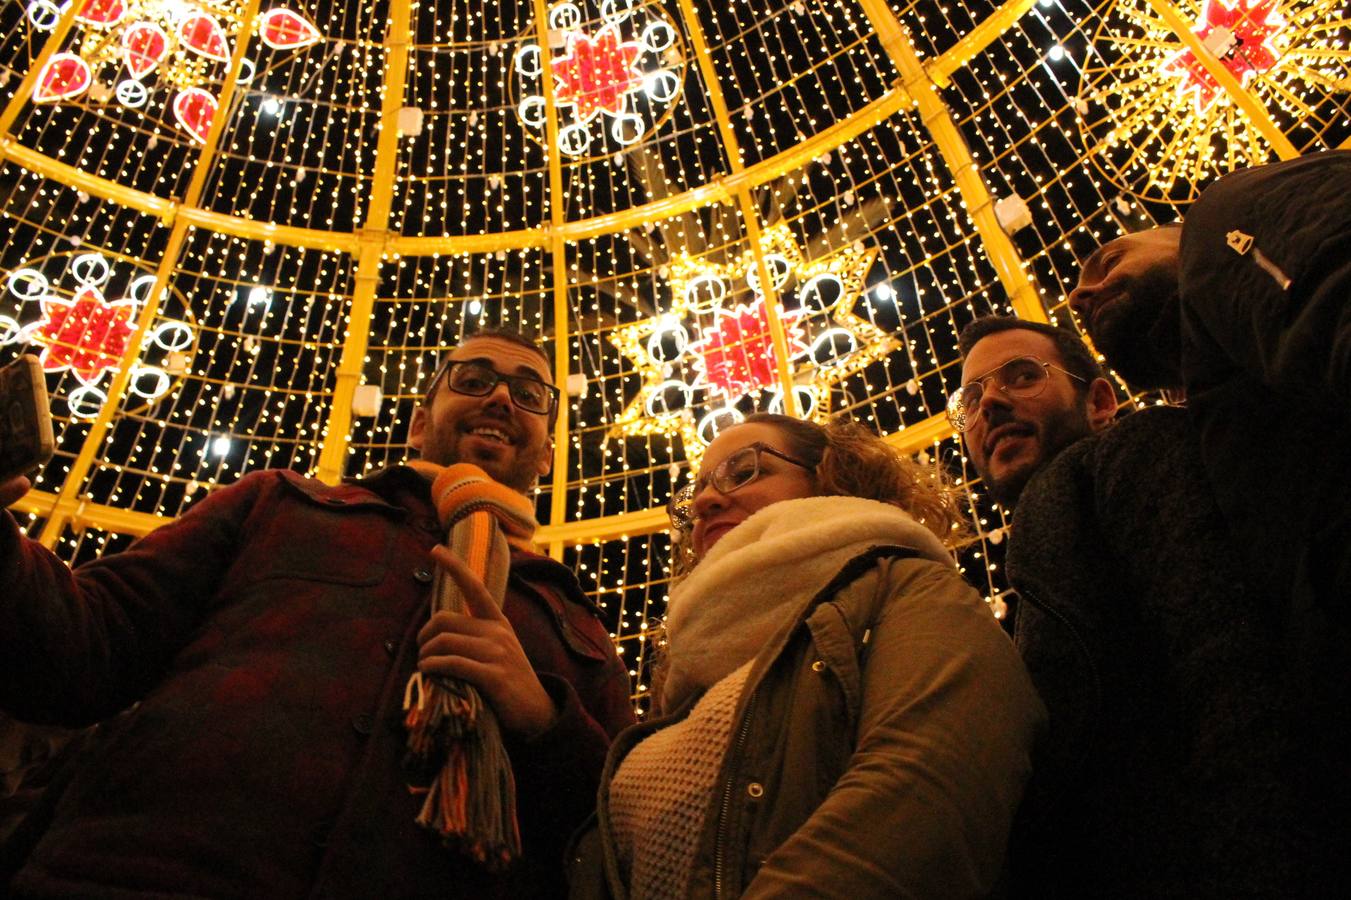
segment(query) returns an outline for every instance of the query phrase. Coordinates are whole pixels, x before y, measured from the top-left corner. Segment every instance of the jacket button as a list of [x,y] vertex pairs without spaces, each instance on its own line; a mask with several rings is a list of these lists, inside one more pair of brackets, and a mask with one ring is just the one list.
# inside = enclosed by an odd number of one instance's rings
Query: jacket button
[[762,797],[764,793],[763,786],[757,782],[750,782],[747,787],[747,793],[750,798],[754,799],[758,799]]
[[413,578],[418,582],[424,584],[428,584],[432,582],[433,576],[431,572],[425,568],[418,568],[413,571]]
[[395,655],[397,647],[397,642],[393,639],[385,639],[382,645],[386,653],[391,657]]
[[823,661],[818,659],[811,664],[811,668],[813,672],[820,673],[826,669],[826,665]]
[[368,714],[362,714],[355,717],[352,722],[352,726],[357,733],[363,736],[369,736],[373,730],[374,721],[372,716]]

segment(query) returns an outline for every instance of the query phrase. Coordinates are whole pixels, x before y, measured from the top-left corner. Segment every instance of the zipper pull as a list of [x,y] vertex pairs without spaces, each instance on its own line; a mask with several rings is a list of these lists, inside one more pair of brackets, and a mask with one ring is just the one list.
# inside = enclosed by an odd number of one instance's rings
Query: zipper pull
[[1253,247],[1254,241],[1253,236],[1236,229],[1226,232],[1226,245],[1240,256],[1247,255],[1251,249],[1253,261],[1275,281],[1282,291],[1288,290],[1292,282],[1286,274],[1259,249]]

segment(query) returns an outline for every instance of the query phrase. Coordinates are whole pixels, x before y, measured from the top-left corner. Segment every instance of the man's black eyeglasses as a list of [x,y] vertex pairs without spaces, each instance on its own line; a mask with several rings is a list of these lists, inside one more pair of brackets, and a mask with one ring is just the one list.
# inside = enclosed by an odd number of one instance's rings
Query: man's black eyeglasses
[[502,374],[485,364],[476,361],[448,360],[433,378],[429,397],[443,376],[450,391],[469,396],[487,396],[500,384],[506,382],[512,403],[521,410],[540,415],[547,415],[556,408],[560,395],[559,389],[531,376]]

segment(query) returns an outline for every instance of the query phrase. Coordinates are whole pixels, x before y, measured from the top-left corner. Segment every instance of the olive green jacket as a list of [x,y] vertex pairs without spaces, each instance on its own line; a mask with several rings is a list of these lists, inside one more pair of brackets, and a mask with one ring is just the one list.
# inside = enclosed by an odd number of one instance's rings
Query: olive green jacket
[[[791,896],[860,899],[875,897],[957,898],[985,896],[993,891],[1002,870],[1011,820],[1029,775],[1032,743],[1045,724],[1045,711],[1017,654],[984,603],[953,569],[900,547],[879,547],[851,560],[757,655],[740,701],[729,747],[699,843],[687,896],[694,898]],[[621,760],[642,738],[687,714],[691,701],[673,715],[634,726],[621,734],[611,749],[598,803],[599,824],[581,835],[572,853],[572,897],[626,897],[608,825],[608,783]]]

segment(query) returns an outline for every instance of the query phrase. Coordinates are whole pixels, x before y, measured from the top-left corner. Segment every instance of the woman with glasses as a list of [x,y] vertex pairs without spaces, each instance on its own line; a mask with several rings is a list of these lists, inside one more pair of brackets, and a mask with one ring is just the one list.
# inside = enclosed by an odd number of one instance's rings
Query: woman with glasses
[[657,715],[616,738],[600,793],[598,825],[577,844],[573,895],[644,898],[798,896],[960,898],[990,894],[1001,872],[1010,822],[1029,773],[1030,749],[1045,713],[1013,648],[982,600],[960,578],[943,543],[962,529],[951,491],[938,473],[919,466],[855,423],[818,424],[760,413],[722,432],[707,449],[699,476],[671,502],[679,578],[670,595],[664,680],[655,688]]

